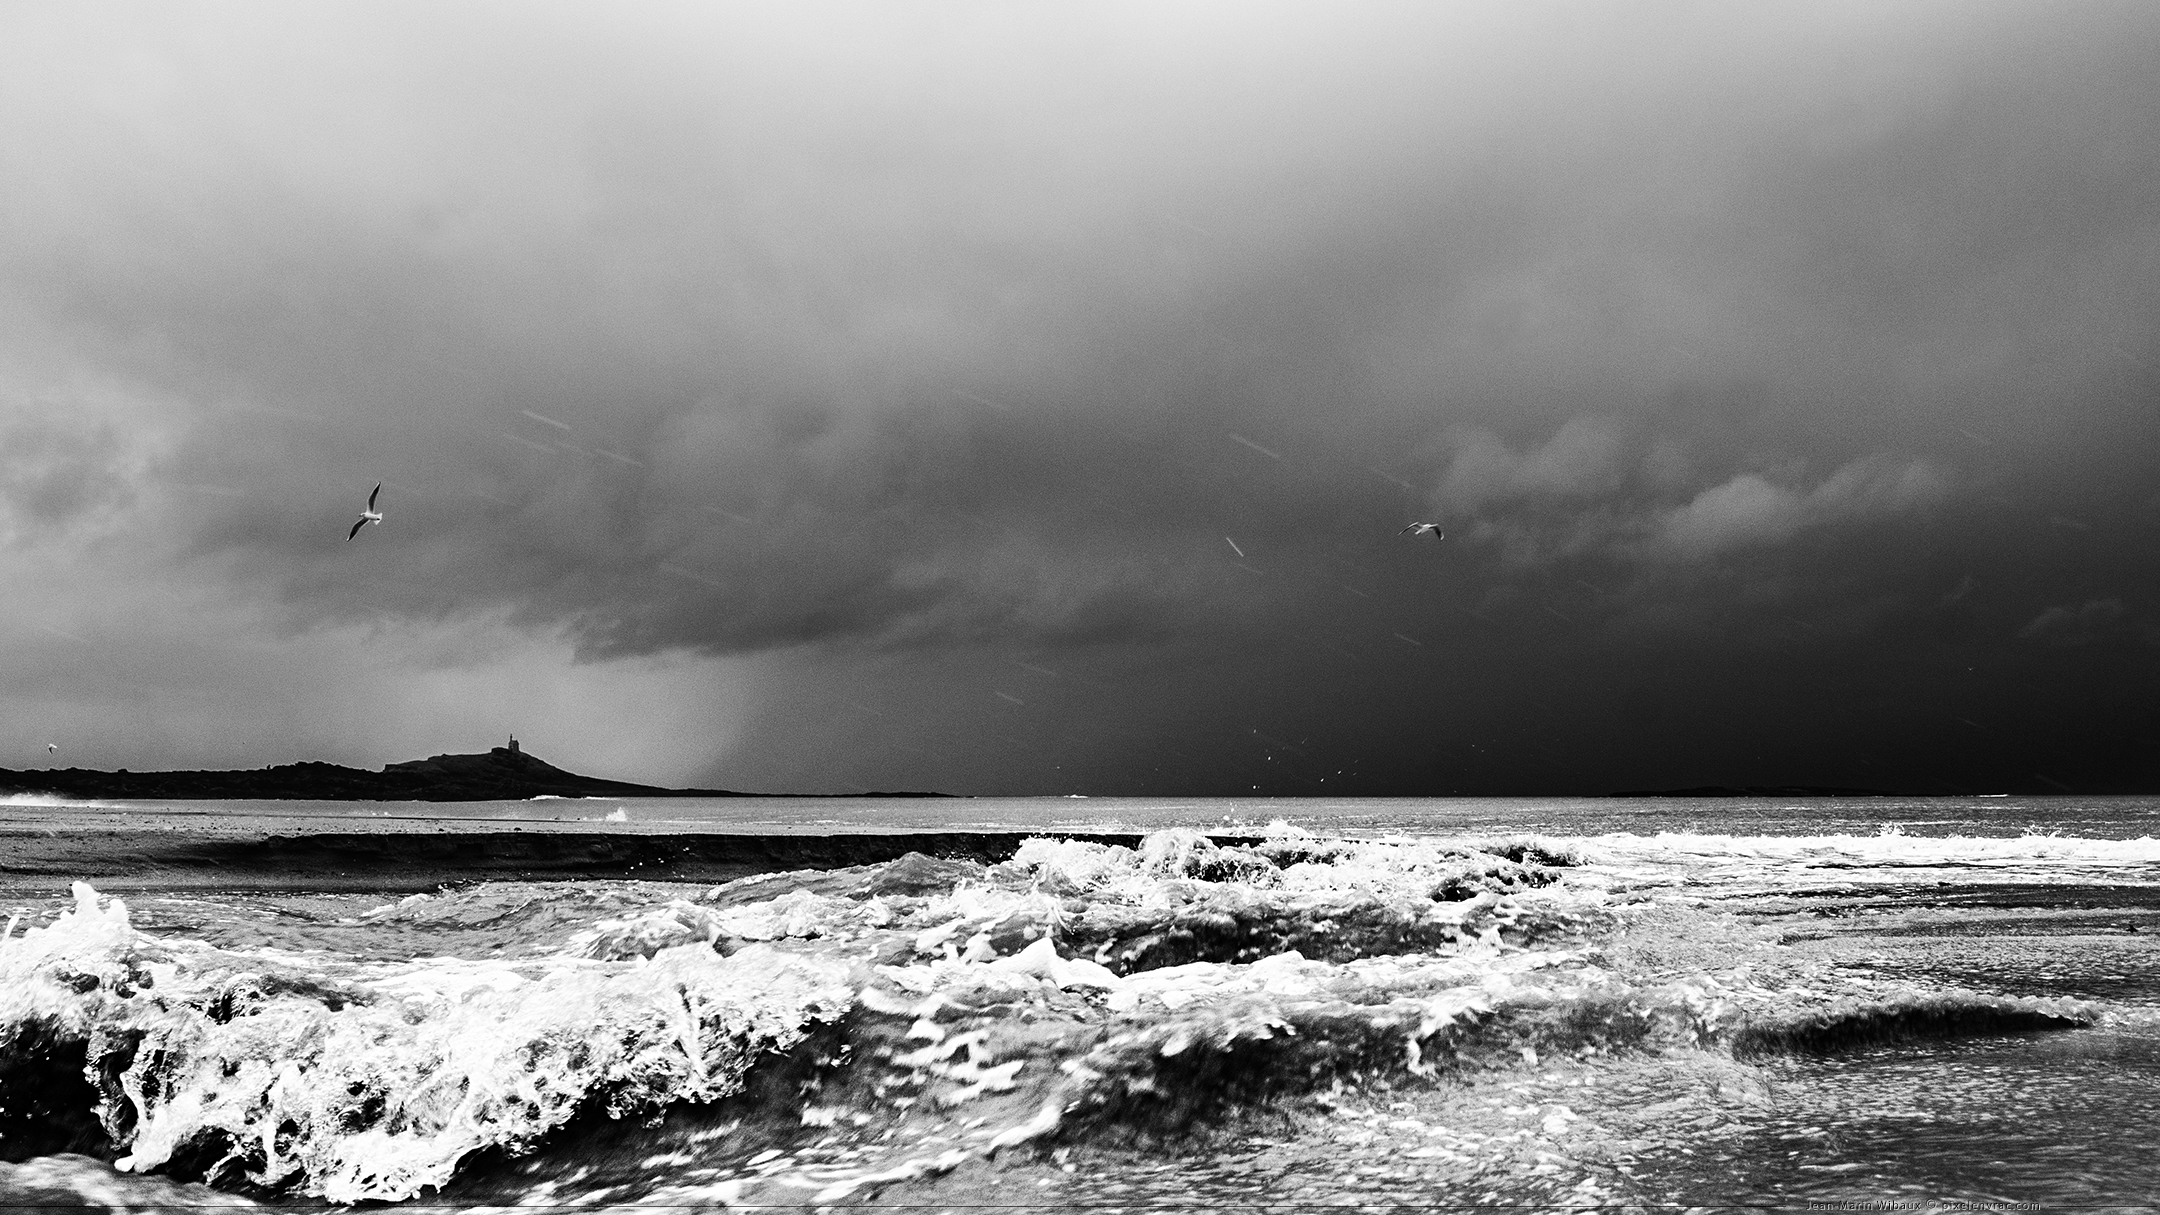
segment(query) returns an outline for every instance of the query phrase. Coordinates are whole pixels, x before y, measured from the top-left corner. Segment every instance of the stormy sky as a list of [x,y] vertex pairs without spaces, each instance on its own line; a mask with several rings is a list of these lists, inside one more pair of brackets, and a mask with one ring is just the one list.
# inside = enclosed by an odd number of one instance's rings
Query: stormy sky
[[[2160,763],[2160,9],[2148,3],[1704,3],[1608,4],[12,4],[0,9],[0,767],[251,767],[310,758],[366,766],[503,741],[593,775],[764,791],[1191,794],[1488,794],[1798,784],[1937,792],[2153,790]],[[384,521],[344,538],[378,480]]]

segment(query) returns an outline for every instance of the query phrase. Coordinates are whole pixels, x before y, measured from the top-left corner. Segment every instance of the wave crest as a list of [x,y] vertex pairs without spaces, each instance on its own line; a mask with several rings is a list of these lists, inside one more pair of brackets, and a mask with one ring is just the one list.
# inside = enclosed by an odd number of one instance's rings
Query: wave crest
[[448,1180],[461,1159],[482,1147],[520,1150],[593,1103],[616,1115],[728,1096],[759,1056],[795,1046],[814,1022],[836,1020],[853,996],[843,965],[754,946],[724,957],[704,947],[667,948],[636,962],[489,963],[443,959],[348,968],[347,974],[282,975],[259,959],[149,938],[130,929],[124,904],[77,884],[75,906],[54,924],[0,944],[0,1016],[11,1022],[43,1015],[82,1035],[103,1096],[98,1112],[113,1142],[128,1149],[115,1166],[140,1171],[183,1160],[208,1180],[240,1179],[265,1188],[290,1186],[337,1202],[408,1198]]

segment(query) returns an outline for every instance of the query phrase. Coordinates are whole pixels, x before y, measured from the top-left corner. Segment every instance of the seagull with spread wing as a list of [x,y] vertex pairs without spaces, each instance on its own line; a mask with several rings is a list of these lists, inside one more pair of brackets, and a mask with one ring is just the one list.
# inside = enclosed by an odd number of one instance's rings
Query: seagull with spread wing
[[383,517],[382,513],[374,509],[381,487],[379,482],[369,497],[367,506],[348,534],[348,542],[357,535],[361,528],[370,523],[381,524]]
[[1441,523],[1426,522],[1413,522],[1399,531],[1398,535],[1409,533],[1432,534],[1436,540],[1445,539]]

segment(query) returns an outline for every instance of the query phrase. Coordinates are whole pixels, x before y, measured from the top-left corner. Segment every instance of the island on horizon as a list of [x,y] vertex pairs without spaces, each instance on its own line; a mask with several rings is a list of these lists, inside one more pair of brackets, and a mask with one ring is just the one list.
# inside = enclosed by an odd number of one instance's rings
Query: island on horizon
[[827,795],[759,794],[717,789],[678,789],[591,777],[562,770],[522,750],[513,736],[508,745],[478,754],[442,754],[419,760],[389,763],[379,772],[310,760],[253,770],[132,772],[125,769],[110,772],[77,768],[19,771],[0,769],[0,794],[49,794],[81,798],[166,798],[200,800],[441,801],[523,800],[538,797],[742,797],[765,796],[930,797],[951,795],[919,792],[887,792]]

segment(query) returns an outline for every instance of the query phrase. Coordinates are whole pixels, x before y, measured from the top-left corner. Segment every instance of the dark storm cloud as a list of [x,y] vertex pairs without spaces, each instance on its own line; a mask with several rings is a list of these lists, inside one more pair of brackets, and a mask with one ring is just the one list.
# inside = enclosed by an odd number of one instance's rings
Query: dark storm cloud
[[[1261,730],[1294,745],[1331,712],[1329,755],[1431,712],[1437,685],[1463,707],[1528,720],[1600,662],[1616,718],[1632,696],[1714,697],[1728,652],[1836,671],[1881,670],[1886,655],[1989,636],[2023,662],[2077,655],[2092,604],[2145,602],[2154,576],[2117,524],[2154,500],[2160,93],[2150,81],[2160,24],[2143,5],[1822,5],[1781,9],[1667,3],[1624,6],[901,6],[749,8],[417,6],[17,9],[0,55],[0,302],[8,392],[61,405],[9,432],[0,495],[17,531],[135,508],[143,567],[224,583],[295,634],[387,618],[427,627],[498,615],[594,658],[823,652],[811,684],[859,701],[888,679],[953,703],[952,730],[1009,729],[1016,753],[1063,732],[1105,766],[1150,722],[1224,755]],[[1068,652],[1113,664],[1123,699],[991,687],[1015,658],[1057,670]],[[1390,544],[1411,517],[1443,520],[1447,541]],[[377,479],[386,523],[341,539]],[[1646,743],[1588,717],[1599,755]]]

